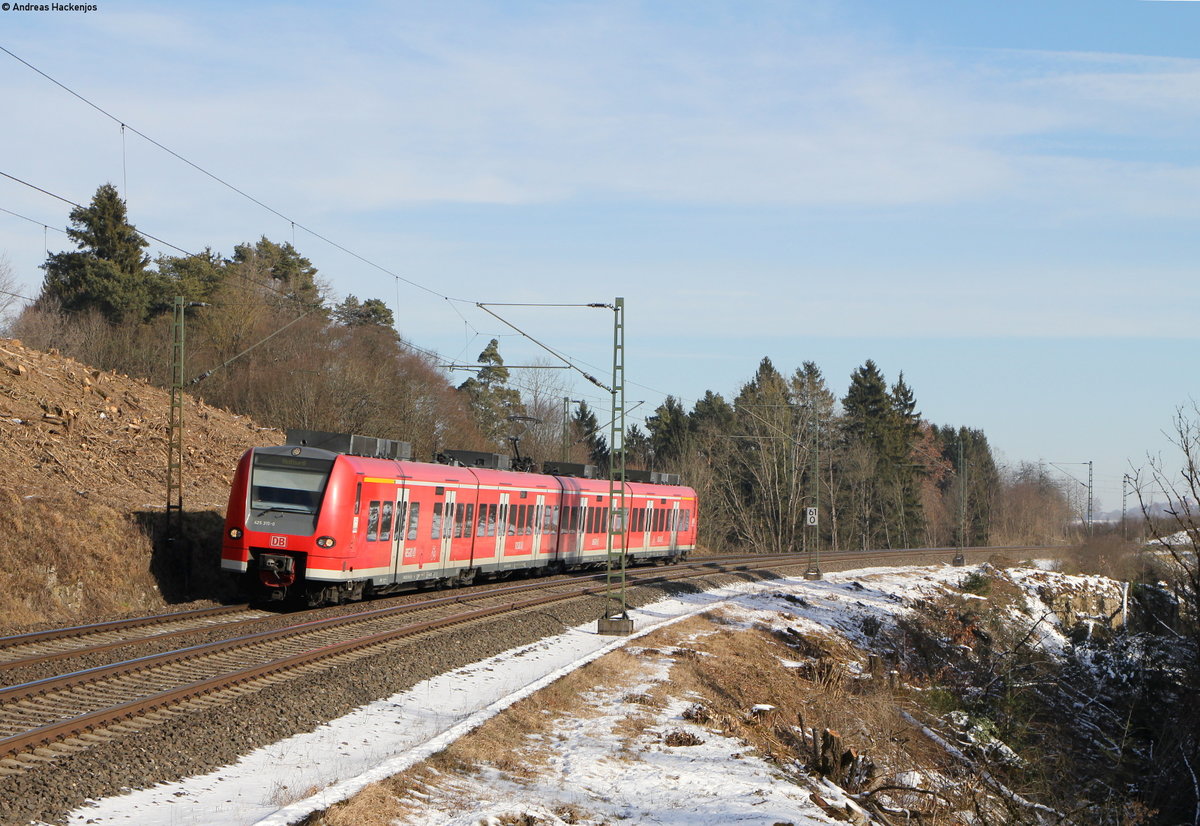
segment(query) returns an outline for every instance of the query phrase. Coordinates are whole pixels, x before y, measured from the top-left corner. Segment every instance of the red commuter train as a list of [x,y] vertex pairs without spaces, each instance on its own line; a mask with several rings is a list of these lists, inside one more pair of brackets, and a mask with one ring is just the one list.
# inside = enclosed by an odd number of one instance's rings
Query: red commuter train
[[614,552],[624,552],[628,564],[681,561],[696,546],[698,503],[694,489],[677,485],[625,482],[625,514],[610,515],[608,480],[418,462],[333,451],[301,444],[250,449],[240,460],[232,485],[225,524],[221,569],[245,576],[258,595],[273,599],[299,598],[311,605],[342,602],[409,587],[466,584],[481,576],[499,578],[515,573],[572,570],[603,566],[607,560],[606,530],[612,524]]

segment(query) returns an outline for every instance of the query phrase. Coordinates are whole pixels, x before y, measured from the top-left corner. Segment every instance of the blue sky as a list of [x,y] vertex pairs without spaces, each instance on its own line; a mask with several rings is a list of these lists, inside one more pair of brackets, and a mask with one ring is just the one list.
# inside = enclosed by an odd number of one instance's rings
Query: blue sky
[[[872,357],[893,381],[902,370],[931,422],[981,427],[1007,461],[1094,462],[1102,506],[1120,508],[1120,476],[1167,446],[1161,433],[1197,392],[1194,367],[1200,203],[1200,2],[740,2],[146,3],[97,0],[94,13],[0,11],[0,44],[146,134],[284,214],[390,271],[366,265],[219,185],[132,134],[1,52],[0,170],[80,202],[107,180],[124,190],[138,228],[191,251],[258,239],[294,240],[339,294],[383,298],[396,308],[400,332],[451,360],[471,361],[494,335],[510,364],[546,358],[472,302],[589,302],[625,297],[628,397],[651,410],[667,392],[691,402],[708,388],[732,397],[765,355],[785,372],[814,359],[840,395],[853,369]],[[64,249],[65,206],[0,178],[0,207],[35,219],[32,223],[0,212],[0,249],[30,293],[37,291],[45,249]],[[503,313],[538,338],[605,373],[611,365],[611,314],[591,310],[510,309]],[[600,391],[583,383],[563,390],[607,404]]]

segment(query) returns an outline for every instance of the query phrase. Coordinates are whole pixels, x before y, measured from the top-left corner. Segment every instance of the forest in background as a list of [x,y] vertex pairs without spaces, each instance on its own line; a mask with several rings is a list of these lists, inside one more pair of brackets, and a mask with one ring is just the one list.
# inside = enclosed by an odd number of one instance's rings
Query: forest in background
[[[68,235],[76,249],[48,254],[40,295],[7,325],[9,334],[38,349],[55,349],[80,361],[169,386],[175,298],[184,299],[190,384],[185,390],[267,426],[356,433],[411,442],[414,458],[427,461],[449,448],[521,454],[535,463],[560,460],[594,464],[605,473],[609,459],[607,414],[570,399],[570,388],[548,370],[509,371],[494,339],[483,348],[476,373],[457,385],[438,356],[404,339],[383,300],[349,295],[337,303],[315,267],[289,243],[262,239],[237,245],[228,256],[210,249],[192,256],[149,256],[115,186],[100,186],[90,204],[70,211]],[[816,364],[808,360],[786,375],[766,358],[731,398],[710,389],[689,408],[671,395],[641,425],[632,424],[623,438],[628,467],[680,473],[681,481],[697,488],[703,505],[702,544],[709,548],[777,552],[814,547],[835,549],[1064,542],[1079,519],[1058,480],[1039,464],[999,465],[983,431],[966,426],[937,425],[924,415],[902,373],[891,384],[871,359],[855,370],[840,398]],[[819,528],[805,528],[805,508],[818,508]]]

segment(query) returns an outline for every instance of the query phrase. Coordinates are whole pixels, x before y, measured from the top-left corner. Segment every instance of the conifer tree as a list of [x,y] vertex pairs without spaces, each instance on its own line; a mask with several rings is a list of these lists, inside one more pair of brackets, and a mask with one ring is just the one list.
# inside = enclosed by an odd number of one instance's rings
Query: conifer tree
[[646,419],[650,442],[656,468],[671,467],[683,457],[687,448],[689,425],[687,414],[681,402],[669,394],[651,417]]
[[350,294],[339,304],[332,309],[332,316],[336,322],[346,327],[378,327],[388,329],[394,328],[394,317],[392,312],[382,300],[373,298],[360,302],[356,296]]
[[476,375],[466,380],[458,389],[466,395],[480,432],[496,447],[503,446],[509,435],[509,416],[525,415],[519,392],[507,386],[509,373],[498,350],[498,339],[491,339],[489,343],[476,359],[482,366]]
[[594,464],[606,474],[609,460],[608,438],[600,432],[600,426],[595,414],[586,402],[580,402],[573,418],[572,423],[576,436],[576,441],[582,441],[587,448],[589,461]]
[[322,307],[325,285],[317,280],[317,269],[289,243],[277,244],[263,236],[255,245],[244,243],[236,246],[230,263],[235,273],[262,287],[266,296],[276,305],[282,302],[297,303],[304,309],[318,309]]
[[112,183],[100,186],[88,206],[74,208],[69,215],[71,225],[66,234],[78,247],[78,251],[50,254],[43,266],[45,275],[39,306],[56,303],[66,312],[73,313],[96,309],[112,322],[145,320],[162,300],[162,284],[157,274],[147,270],[149,259],[142,250],[149,244],[128,221],[125,203]]
[[727,436],[733,433],[735,418],[732,406],[719,394],[707,389],[704,395],[697,401],[689,415],[689,431],[698,436]]

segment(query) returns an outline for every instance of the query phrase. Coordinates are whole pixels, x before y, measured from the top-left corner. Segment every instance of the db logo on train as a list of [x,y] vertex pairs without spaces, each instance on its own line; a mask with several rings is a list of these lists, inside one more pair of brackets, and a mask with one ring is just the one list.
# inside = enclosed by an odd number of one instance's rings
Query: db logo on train
[[287,543],[287,539],[286,536],[274,536],[274,535],[270,537],[270,543],[272,547],[286,547]]

